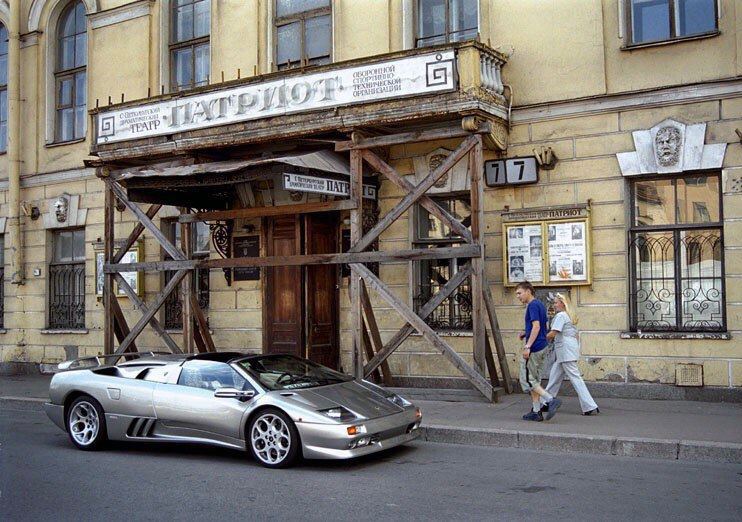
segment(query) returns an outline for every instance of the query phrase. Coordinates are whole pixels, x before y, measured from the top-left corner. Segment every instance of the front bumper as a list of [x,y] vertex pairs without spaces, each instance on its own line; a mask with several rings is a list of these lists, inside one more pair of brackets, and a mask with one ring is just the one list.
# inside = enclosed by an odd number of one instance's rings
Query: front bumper
[[[336,424],[296,423],[301,439],[303,448],[303,456],[308,459],[346,459],[358,457],[394,447],[417,438],[420,432],[419,427],[422,419],[418,416],[414,407],[397,414],[375,419],[343,424]],[[364,432],[352,436],[347,433],[348,427],[361,425],[365,428]],[[363,437],[371,437],[371,443],[358,447],[351,447],[352,443]]]
[[58,427],[64,431],[66,431],[65,425],[64,414],[64,406],[50,403],[44,403],[43,407],[45,411],[48,416]]

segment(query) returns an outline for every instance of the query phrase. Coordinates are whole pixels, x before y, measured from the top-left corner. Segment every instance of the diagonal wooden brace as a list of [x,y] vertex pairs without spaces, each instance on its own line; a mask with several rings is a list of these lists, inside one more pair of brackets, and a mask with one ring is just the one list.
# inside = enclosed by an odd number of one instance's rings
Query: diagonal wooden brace
[[186,260],[185,254],[168,240],[162,232],[143,211],[139,208],[137,204],[130,202],[122,187],[115,182],[106,179],[107,184],[116,196],[137,218],[144,227],[149,230],[165,250],[176,260]]
[[198,302],[198,300],[193,292],[190,292],[190,298],[191,306],[195,320],[206,348],[206,351],[211,352],[215,352],[217,351],[207,323],[206,318]]
[[[135,308],[139,310],[142,314],[146,314],[150,309],[123,277],[120,273],[115,273],[114,276],[119,286],[134,304]],[[149,323],[158,335],[173,353],[183,353],[177,344],[162,326],[155,316],[153,315]]]
[[490,401],[495,399],[493,387],[485,378],[468,364],[451,346],[438,336],[436,332],[405,303],[395,296],[384,283],[379,280],[371,271],[361,264],[351,264],[351,269],[361,275],[368,285],[373,288],[411,325],[427,340],[435,347],[458,369],[462,372],[473,385]]
[[[138,222],[132,231],[126,241],[116,253],[111,261],[111,264],[115,264],[120,262],[124,256],[137,240],[144,230],[144,225]],[[145,214],[150,220],[157,214],[161,207],[161,205],[151,205]]]
[[479,135],[468,138],[442,162],[442,164],[422,180],[404,197],[367,233],[355,244],[349,250],[349,252],[361,252],[373,243],[379,236],[387,228],[416,202],[447,172],[460,160],[479,142]]
[[[360,290],[360,297],[366,323],[368,327],[368,338],[369,346],[371,351],[367,353],[369,361],[373,359],[375,353],[379,352],[383,349],[383,345],[378,326],[370,299],[364,282],[361,279]],[[390,367],[386,361],[381,361],[381,367],[383,382],[386,386],[392,386],[393,382]]]
[[[424,320],[472,274],[471,264],[467,263],[432,297],[425,304],[420,310],[418,315]],[[367,377],[401,345],[403,341],[415,331],[414,327],[407,323],[390,340],[364,367],[364,376]]]
[[[426,209],[431,214],[435,216],[445,224],[448,225],[455,234],[463,238],[468,243],[472,243],[472,235],[470,230],[466,227],[446,210],[428,196],[423,194],[417,202]],[[364,150],[362,152],[364,160],[377,170],[383,174],[393,183],[398,187],[410,192],[414,189],[415,185],[403,177],[398,174],[396,170],[370,151]]]
[[158,296],[152,307],[148,309],[134,326],[128,336],[115,352],[115,354],[123,353],[142,331],[165,302],[168,296],[176,289],[178,285],[189,272],[188,270],[180,270],[174,274],[172,278]]

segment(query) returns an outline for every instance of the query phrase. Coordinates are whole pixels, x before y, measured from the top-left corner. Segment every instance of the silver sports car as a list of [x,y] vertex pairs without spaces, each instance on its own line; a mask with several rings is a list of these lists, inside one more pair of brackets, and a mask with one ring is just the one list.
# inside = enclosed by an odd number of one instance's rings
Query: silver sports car
[[[261,465],[274,468],[289,466],[299,458],[345,459],[364,455],[402,444],[417,437],[422,416],[420,410],[403,398],[366,381],[360,381],[307,360],[289,355],[246,355],[234,351],[194,355],[148,354],[114,365],[101,364],[102,358],[81,359],[59,365],[69,370],[55,374],[50,383],[50,402],[45,404],[45,410],[53,422],[68,433],[71,441],[80,450],[98,449],[108,440],[140,441],[199,442],[250,451]],[[95,366],[82,367],[91,360]]]

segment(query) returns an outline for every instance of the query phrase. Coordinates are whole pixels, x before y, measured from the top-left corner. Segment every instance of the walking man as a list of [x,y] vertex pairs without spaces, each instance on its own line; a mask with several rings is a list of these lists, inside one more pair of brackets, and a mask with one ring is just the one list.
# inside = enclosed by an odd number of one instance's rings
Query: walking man
[[[550,420],[556,413],[561,404],[561,400],[553,397],[541,385],[542,374],[545,361],[545,349],[549,343],[546,338],[547,328],[547,312],[543,303],[535,298],[535,291],[531,282],[523,281],[516,286],[515,295],[522,304],[526,305],[525,318],[525,329],[518,337],[525,342],[520,363],[520,383],[524,392],[530,393],[532,401],[532,410],[523,416],[524,420],[535,421]],[[545,415],[541,413],[541,398],[545,404]]]

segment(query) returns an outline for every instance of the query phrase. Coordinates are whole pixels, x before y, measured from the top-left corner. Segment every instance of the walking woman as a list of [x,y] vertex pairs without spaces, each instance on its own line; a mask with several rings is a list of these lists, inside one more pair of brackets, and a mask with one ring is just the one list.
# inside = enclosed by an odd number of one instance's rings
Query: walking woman
[[554,347],[557,361],[552,365],[546,390],[548,394],[556,397],[565,376],[569,378],[579,398],[583,415],[595,415],[599,413],[598,407],[587,388],[578,368],[577,362],[580,352],[579,332],[576,326],[578,319],[568,297],[558,292],[555,297],[554,306],[557,312],[551,322],[550,329],[546,336],[549,341],[554,341]]

